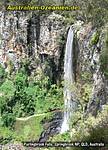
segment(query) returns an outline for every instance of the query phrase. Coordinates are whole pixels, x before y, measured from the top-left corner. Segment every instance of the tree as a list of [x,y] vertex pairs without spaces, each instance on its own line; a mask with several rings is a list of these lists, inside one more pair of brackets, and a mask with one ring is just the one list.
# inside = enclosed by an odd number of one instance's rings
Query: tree
[[2,115],[2,118],[3,126],[7,127],[11,127],[12,128],[14,124],[16,119],[15,120],[15,116],[11,113],[6,113]]

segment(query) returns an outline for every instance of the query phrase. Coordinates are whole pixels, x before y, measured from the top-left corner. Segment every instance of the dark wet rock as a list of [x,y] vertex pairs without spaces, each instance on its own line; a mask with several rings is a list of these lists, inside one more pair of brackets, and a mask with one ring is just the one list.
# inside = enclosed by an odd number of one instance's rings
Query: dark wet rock
[[43,124],[44,130],[41,134],[39,140],[39,142],[46,142],[49,138],[50,137],[55,135],[59,133],[61,128],[60,129],[62,122],[62,118],[63,120],[62,116],[62,112],[59,112],[55,113],[53,118],[50,120],[46,120]]

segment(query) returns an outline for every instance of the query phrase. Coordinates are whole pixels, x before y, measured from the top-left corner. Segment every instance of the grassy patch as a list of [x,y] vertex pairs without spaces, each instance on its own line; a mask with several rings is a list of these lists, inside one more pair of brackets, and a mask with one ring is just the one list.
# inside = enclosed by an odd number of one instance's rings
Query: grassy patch
[[43,130],[42,124],[41,122],[44,118],[48,119],[52,117],[53,114],[52,113],[48,113],[46,114],[42,114],[44,115],[30,117],[29,119],[25,120],[16,120],[14,127],[13,131],[12,129],[11,131],[10,129],[6,127],[1,127],[0,125],[0,135],[1,143],[4,143],[5,144],[11,141],[15,141],[13,142],[17,141],[19,144],[19,142],[28,141],[35,141],[39,139],[40,135]]
[[98,43],[100,34],[99,31],[97,31],[92,35],[91,42],[91,46],[94,45],[96,45]]
[[35,116],[25,121],[21,121],[17,120],[15,124],[15,129],[14,129],[15,131],[16,136],[15,134],[15,136],[16,140],[27,141],[34,140],[38,140],[39,137],[43,129],[41,123],[42,119],[46,116]]
[[12,137],[13,137],[13,133],[10,129],[6,127],[1,127],[0,125],[0,144],[5,144],[11,141]]

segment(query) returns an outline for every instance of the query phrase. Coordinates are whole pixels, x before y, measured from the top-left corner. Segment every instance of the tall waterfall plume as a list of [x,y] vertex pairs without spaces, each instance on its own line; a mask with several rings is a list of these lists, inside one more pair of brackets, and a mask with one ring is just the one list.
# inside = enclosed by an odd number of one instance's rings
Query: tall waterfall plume
[[70,27],[68,33],[66,45],[65,55],[64,62],[64,103],[65,107],[64,114],[63,122],[61,128],[61,134],[69,130],[69,124],[70,118],[72,114],[72,113],[76,107],[76,103],[77,102],[73,101],[73,95],[72,91],[71,86],[74,82],[73,64],[73,45],[74,33],[72,27]]

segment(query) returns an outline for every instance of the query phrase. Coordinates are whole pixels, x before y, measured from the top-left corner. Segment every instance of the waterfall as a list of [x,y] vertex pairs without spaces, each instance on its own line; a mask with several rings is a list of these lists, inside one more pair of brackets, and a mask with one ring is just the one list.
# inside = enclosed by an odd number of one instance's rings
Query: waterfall
[[76,104],[74,100],[73,102],[73,95],[72,91],[71,86],[74,81],[73,72],[73,41],[74,35],[72,27],[69,28],[71,29],[69,29],[67,38],[66,47],[64,62],[64,103],[65,107],[64,114],[63,122],[61,128],[61,133],[63,133],[69,130],[69,122],[71,115],[72,117],[72,112],[74,112],[75,107],[76,109]]

